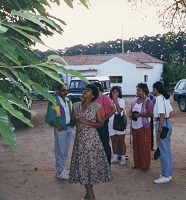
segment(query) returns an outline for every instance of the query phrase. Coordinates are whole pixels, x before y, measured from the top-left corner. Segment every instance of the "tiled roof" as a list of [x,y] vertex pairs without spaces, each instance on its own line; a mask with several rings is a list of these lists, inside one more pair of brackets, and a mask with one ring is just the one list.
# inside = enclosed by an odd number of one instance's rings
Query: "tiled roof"
[[135,64],[137,67],[142,68],[149,68],[149,66],[145,64],[148,63],[165,63],[164,61],[160,60],[142,52],[131,52],[129,53],[108,54],[90,55],[66,56],[64,57],[66,61],[67,61],[69,65],[96,65],[101,64],[115,57],[119,58],[128,62]]

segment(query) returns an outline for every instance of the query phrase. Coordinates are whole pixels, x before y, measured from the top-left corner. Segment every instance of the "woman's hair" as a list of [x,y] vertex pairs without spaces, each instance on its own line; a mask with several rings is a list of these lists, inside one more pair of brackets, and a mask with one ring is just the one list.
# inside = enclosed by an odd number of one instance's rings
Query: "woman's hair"
[[122,98],[121,87],[117,86],[113,86],[110,91],[110,95],[109,96],[112,100],[113,98],[112,91],[116,90],[116,91],[120,92],[119,93],[118,97],[121,98]]
[[142,89],[145,94],[145,95],[149,94],[149,90],[147,84],[145,83],[139,83],[139,85],[138,83],[136,87]]
[[92,93],[94,96],[94,97],[91,101],[93,102],[94,101],[98,98],[99,94],[99,91],[97,87],[93,84],[87,84],[86,87],[87,88],[91,89]]
[[154,83],[153,86],[154,89],[157,89],[158,93],[162,94],[165,98],[165,99],[169,99],[170,95],[168,93],[164,88],[164,86],[162,82],[160,81],[158,81]]
[[103,88],[101,84],[102,83],[96,82],[91,83],[96,86],[98,89],[99,87],[99,91],[102,92],[103,92]]

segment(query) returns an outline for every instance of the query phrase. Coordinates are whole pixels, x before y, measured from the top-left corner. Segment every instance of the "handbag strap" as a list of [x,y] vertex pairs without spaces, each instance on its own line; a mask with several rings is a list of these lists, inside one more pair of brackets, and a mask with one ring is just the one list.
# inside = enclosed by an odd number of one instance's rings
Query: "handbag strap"
[[[164,103],[165,113],[165,117],[167,117],[166,112],[165,101],[163,97]],[[165,118],[166,120],[166,127],[167,125],[167,118]]]

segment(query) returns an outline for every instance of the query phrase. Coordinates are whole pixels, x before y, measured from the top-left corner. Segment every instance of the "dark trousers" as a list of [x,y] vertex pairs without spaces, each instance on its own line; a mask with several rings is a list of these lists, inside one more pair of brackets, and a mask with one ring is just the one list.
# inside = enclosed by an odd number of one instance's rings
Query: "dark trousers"
[[151,150],[155,149],[154,148],[154,133],[153,135],[154,131],[154,124],[153,117],[151,117],[150,125],[151,131]]
[[111,164],[111,148],[109,142],[110,138],[109,136],[108,125],[108,121],[106,121],[105,120],[104,125],[102,128],[98,128],[97,130],[99,135],[105,151],[109,165]]

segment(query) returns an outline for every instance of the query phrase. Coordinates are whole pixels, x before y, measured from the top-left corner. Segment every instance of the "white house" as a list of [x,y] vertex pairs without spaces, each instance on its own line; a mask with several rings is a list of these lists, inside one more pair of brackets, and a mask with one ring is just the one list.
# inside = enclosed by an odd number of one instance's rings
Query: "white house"
[[154,82],[159,80],[163,70],[163,66],[164,62],[149,55],[142,52],[131,52],[129,53],[110,54],[90,55],[66,56],[65,58],[69,65],[65,67],[68,69],[72,69],[76,70],[81,73],[85,76],[110,76],[111,86],[117,85],[122,87],[122,91],[123,95],[136,95],[136,85],[141,82],[146,82],[148,86],[150,91],[152,91],[152,85]]

